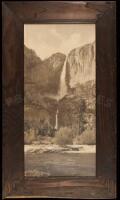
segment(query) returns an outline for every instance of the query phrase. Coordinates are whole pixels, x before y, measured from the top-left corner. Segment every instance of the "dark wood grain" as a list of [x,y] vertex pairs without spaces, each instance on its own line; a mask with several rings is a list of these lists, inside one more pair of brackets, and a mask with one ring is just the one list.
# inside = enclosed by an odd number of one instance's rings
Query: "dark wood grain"
[[63,1],[59,2],[55,1],[49,2],[51,1],[36,1],[32,2],[32,1],[27,2],[23,1],[21,3],[17,2],[12,2],[6,1],[6,5],[15,13],[15,15],[19,17],[23,23],[40,23],[40,21],[62,21],[66,20],[69,21],[75,21],[77,20],[85,23],[88,22],[92,22],[96,21],[97,17],[97,15],[101,14],[113,6],[113,3],[109,4],[105,2],[101,3],[99,0],[98,4],[96,0],[96,2],[82,1],[74,2]]
[[3,178],[4,192],[8,194],[11,189],[12,185],[17,181],[23,179],[24,173],[24,151],[23,147],[24,143],[23,133],[24,127],[23,128],[24,120],[23,100],[24,82],[23,76],[24,70],[24,65],[23,42],[23,25],[6,5],[3,4],[3,30],[2,34],[3,50],[3,79]]
[[97,52],[96,56],[97,70],[96,76],[97,82],[97,86],[96,90],[97,96],[97,147],[97,166],[101,166],[97,169],[97,174],[104,177],[108,178],[110,177],[114,179],[116,177],[115,173],[116,169],[116,162],[115,164],[116,156],[115,158],[116,152],[116,98],[116,35],[115,22],[116,24],[115,17],[115,10],[113,9],[108,12],[106,12],[102,18],[97,21],[96,26],[96,38]]
[[[16,197],[51,197],[49,198],[57,197],[85,199],[110,198],[115,198],[116,194],[116,38],[115,25],[116,21],[115,10],[115,2],[111,1],[103,1],[55,2],[40,2],[32,1],[27,2],[23,1],[19,2],[6,2],[3,3],[2,15],[3,25],[2,41],[3,43],[3,198]],[[25,23],[96,23],[96,50],[97,54],[96,59],[96,64],[97,68],[96,75],[96,92],[97,96],[96,100],[97,128],[97,175],[95,178],[85,177],[63,177],[37,178],[30,178],[24,179],[24,106],[24,56],[23,51],[24,37],[23,32]]]

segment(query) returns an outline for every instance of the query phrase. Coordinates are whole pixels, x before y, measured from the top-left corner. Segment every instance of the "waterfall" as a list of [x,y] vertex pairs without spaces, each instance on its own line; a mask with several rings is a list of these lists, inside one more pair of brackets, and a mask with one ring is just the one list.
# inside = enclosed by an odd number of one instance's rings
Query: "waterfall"
[[60,78],[60,83],[58,95],[59,97],[58,98],[60,99],[64,97],[67,92],[66,78],[66,68],[67,56],[66,59],[65,59],[63,67]]
[[56,118],[55,125],[55,129],[58,130],[58,110],[57,108],[56,114]]
[[[59,89],[57,99],[58,104],[59,106],[59,100],[63,98],[66,94],[67,92],[66,77],[66,68],[67,56],[64,62],[61,74],[60,78]],[[57,108],[55,119],[55,129],[58,130],[58,125],[59,127],[58,122],[58,115],[59,111],[58,110],[58,106]]]

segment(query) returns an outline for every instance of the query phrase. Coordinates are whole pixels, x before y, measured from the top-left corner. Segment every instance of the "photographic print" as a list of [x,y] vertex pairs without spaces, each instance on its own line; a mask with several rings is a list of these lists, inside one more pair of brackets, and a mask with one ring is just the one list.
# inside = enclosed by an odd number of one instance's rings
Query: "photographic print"
[[34,177],[59,176],[96,176],[96,57],[95,24],[26,24],[24,27],[24,143],[25,165],[25,176]]

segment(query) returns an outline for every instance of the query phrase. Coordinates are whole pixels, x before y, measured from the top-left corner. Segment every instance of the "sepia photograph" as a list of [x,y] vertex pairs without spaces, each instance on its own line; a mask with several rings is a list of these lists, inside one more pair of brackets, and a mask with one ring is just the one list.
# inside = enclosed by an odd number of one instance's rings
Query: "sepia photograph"
[[6,1],[2,3],[2,85],[2,108],[3,112],[2,119],[3,135],[2,144],[2,199],[38,198],[89,199],[116,199],[117,195],[117,170],[116,166],[117,154],[117,126],[116,122],[117,118],[116,91],[117,68],[116,41],[116,2],[110,1],[23,1],[15,2]]
[[96,176],[96,41],[95,24],[25,24],[24,27],[24,144],[25,166],[25,176],[30,177],[68,176]]

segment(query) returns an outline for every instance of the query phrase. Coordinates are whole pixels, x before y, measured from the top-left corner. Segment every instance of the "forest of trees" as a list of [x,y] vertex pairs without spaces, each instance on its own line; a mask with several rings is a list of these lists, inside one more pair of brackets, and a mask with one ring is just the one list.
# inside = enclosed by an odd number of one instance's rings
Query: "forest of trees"
[[[52,123],[51,125],[50,119],[43,119],[36,122],[32,121],[33,122],[25,121],[25,143],[30,143],[33,141],[38,140],[38,142],[41,137],[48,137],[55,138],[55,141],[58,143],[62,143],[59,141],[62,141],[64,145],[64,143],[73,143],[73,141],[76,137],[78,141],[77,142],[82,138],[84,144],[86,142],[84,141],[88,139],[84,139],[83,136],[85,133],[85,137],[88,138],[89,136],[89,139],[88,144],[91,139],[92,139],[92,143],[95,143],[95,130],[92,124],[91,126],[91,130],[87,128],[89,118],[88,120],[86,117],[86,113],[88,109],[86,104],[86,100],[81,98],[75,105],[75,101],[71,102],[69,100],[69,105],[67,101],[67,105],[66,108],[64,103],[64,113],[62,110],[62,103],[60,108],[60,106],[59,105],[59,110],[61,107],[60,114],[58,117],[59,125],[59,129],[55,131],[55,127]],[[91,110],[88,111],[91,112]],[[89,134],[90,132],[91,136]],[[72,135],[71,133],[72,131]]]

